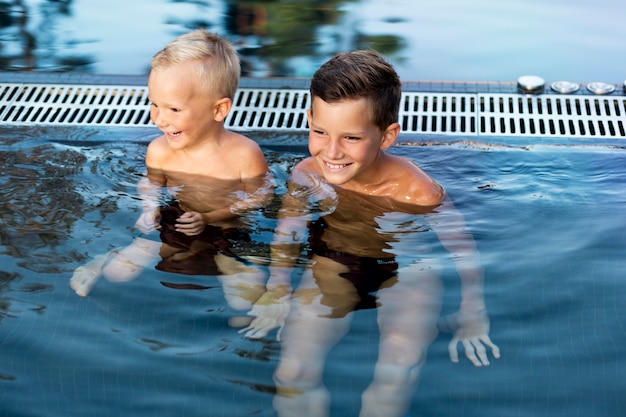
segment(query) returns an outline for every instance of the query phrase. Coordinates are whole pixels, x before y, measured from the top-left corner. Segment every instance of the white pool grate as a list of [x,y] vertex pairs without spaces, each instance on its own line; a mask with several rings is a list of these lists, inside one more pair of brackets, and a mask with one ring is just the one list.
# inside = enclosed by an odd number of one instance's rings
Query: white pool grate
[[[404,92],[400,115],[403,133],[470,137],[477,136],[517,136],[588,138],[626,138],[626,97],[617,95],[598,96],[590,95],[559,95],[551,94],[529,95],[510,93],[452,93]],[[150,126],[148,92],[145,86],[0,83],[0,122],[4,125],[55,125]],[[240,88],[226,126],[234,130],[249,131],[303,131],[307,129],[306,110],[309,105],[309,92],[305,89]]]
[[575,138],[588,137],[626,137],[626,97],[569,96],[478,93],[474,94],[454,94],[404,93],[401,121],[404,131],[416,133],[473,136],[538,136],[542,137],[563,136]]
[[150,126],[147,87],[127,86],[65,85],[23,84],[0,84],[0,120],[2,124],[33,125],[82,125],[129,126]]

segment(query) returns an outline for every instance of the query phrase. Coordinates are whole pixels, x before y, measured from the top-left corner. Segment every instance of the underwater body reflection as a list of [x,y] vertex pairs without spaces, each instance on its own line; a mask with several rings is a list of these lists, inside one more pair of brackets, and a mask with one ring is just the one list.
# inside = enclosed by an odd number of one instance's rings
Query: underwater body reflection
[[[376,309],[380,338],[372,382],[363,392],[360,416],[404,416],[409,408],[429,346],[436,336],[442,301],[441,271],[452,263],[462,281],[461,300],[458,311],[445,319],[446,330],[454,332],[449,348],[450,360],[458,362],[458,344],[462,343],[467,358],[477,367],[490,364],[489,357],[500,358],[499,348],[489,339],[489,324],[483,296],[483,272],[474,240],[467,231],[464,220],[449,198],[435,208],[414,206],[384,197],[369,196],[330,185],[322,179],[298,173],[291,179],[288,193],[283,198],[283,206],[272,244],[272,261],[267,292],[250,312],[257,317],[244,331],[248,337],[263,337],[274,327],[280,327],[281,354],[275,376],[277,392],[274,403],[278,416],[329,416],[331,395],[322,381],[328,353],[348,332],[356,310]],[[292,295],[289,280],[306,239],[306,255],[304,271],[299,267],[300,282]]]
[[[373,308],[378,310],[380,345],[373,381],[363,395],[362,416],[372,415],[401,416],[407,412],[429,346],[437,334],[437,323],[441,308],[442,249],[447,250],[462,282],[460,308],[447,323],[454,323],[454,336],[449,348],[451,361],[458,362],[457,344],[462,343],[467,358],[476,366],[489,365],[489,348],[494,358],[500,358],[499,348],[489,339],[489,322],[483,297],[483,273],[475,243],[461,215],[449,199],[431,209],[401,202],[389,197],[370,196],[336,187],[319,177],[300,173],[291,178],[279,212],[279,220],[272,240],[267,293],[262,285],[264,274],[260,267],[245,260],[254,258],[238,241],[250,241],[249,231],[244,228],[246,213],[263,208],[273,200],[274,175],[248,179],[225,180],[186,172],[158,170],[148,166],[146,175],[139,180],[137,189],[142,201],[142,213],[134,226],[140,232],[127,247],[101,254],[75,270],[69,284],[78,295],[87,296],[101,275],[113,282],[126,282],[136,279],[146,267],[177,274],[217,276],[230,308],[258,318],[232,317],[229,323],[235,327],[251,324],[239,332],[251,338],[265,337],[274,326],[282,326],[287,321],[280,359],[275,375],[277,394],[274,404],[279,415],[296,415],[307,409],[308,415],[329,416],[329,395],[322,382],[327,352],[348,332],[354,310]],[[204,225],[202,232],[178,230],[179,221],[190,213],[211,213],[221,221]],[[292,294],[290,284],[276,285],[276,276],[292,275],[297,263],[302,282]],[[161,282],[165,286],[181,289],[201,289],[209,287]],[[305,254],[301,253],[305,235],[308,239]]]
[[[156,134],[153,130],[0,128],[3,173],[0,296],[0,414],[15,416],[93,415],[272,416],[310,395],[330,399],[318,409],[333,416],[356,415],[363,409],[361,398],[376,377],[386,376],[381,341],[382,324],[391,323],[417,334],[422,323],[433,334],[419,372],[419,385],[410,396],[408,416],[625,416],[626,350],[623,340],[626,286],[623,279],[626,220],[626,201],[620,185],[626,182],[626,154],[620,146],[497,145],[465,143],[394,147],[391,152],[414,159],[445,187],[476,245],[485,281],[479,288],[488,312],[491,339],[502,349],[502,358],[476,369],[458,344],[459,363],[451,363],[448,349],[462,297],[460,272],[435,230],[455,230],[454,222],[442,209],[409,214],[347,195],[333,215],[350,214],[341,223],[321,206],[311,221],[314,239],[303,238],[294,275],[296,302],[277,343],[275,330],[258,340],[239,333],[242,313],[228,303],[218,276],[187,275],[146,266],[135,279],[127,282],[98,281],[87,297],[78,297],[68,284],[73,271],[98,255],[132,243],[141,206],[135,188],[143,173],[143,155],[147,141]],[[309,259],[310,246],[327,240],[336,253],[364,247],[367,241],[354,238],[366,229],[373,240],[369,254],[378,259],[394,257],[399,269],[370,297],[357,294],[342,276],[337,288],[329,288],[326,276],[350,275],[349,267],[317,255]],[[279,206],[276,201],[241,218],[250,229],[250,240],[232,248],[265,274],[270,243],[278,224]],[[290,145],[301,138],[253,136],[262,144],[276,179],[276,196],[284,196],[289,169],[306,154]],[[427,304],[410,301],[406,315],[384,315],[417,291]],[[403,266],[417,270],[406,294],[400,294]],[[320,330],[292,325],[297,313],[320,322]],[[342,332],[324,340],[322,330],[336,323]],[[298,366],[310,366],[309,379],[293,377]],[[296,330],[303,332],[309,352],[299,351]],[[342,226],[348,241],[329,234]],[[361,299],[378,308],[358,308]],[[315,354],[316,364],[298,363]],[[429,317],[414,317],[420,309]]]
[[[183,172],[173,172],[148,168],[146,175],[139,180],[137,188],[142,200],[142,213],[134,225],[138,231],[131,244],[96,256],[86,264],[77,268],[70,281],[70,286],[79,296],[87,296],[102,275],[111,282],[128,282],[138,277],[146,267],[178,274],[216,276],[224,288],[226,297],[232,307],[242,310],[249,309],[252,302],[259,298],[253,293],[262,291],[264,273],[233,252],[232,246],[250,241],[249,232],[241,214],[262,208],[273,196],[273,178],[269,172],[263,176],[242,180],[227,180]],[[202,231],[187,234],[177,230],[177,221],[188,212],[207,213],[224,212],[221,220],[206,226]],[[187,284],[181,287],[203,289],[202,286]],[[162,284],[180,288],[182,284],[164,283]]]

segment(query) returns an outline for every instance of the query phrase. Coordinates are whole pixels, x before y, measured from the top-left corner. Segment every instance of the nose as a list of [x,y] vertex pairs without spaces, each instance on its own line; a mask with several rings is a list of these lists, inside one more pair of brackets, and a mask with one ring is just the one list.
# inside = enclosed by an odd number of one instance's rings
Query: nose
[[326,149],[326,156],[331,159],[340,159],[343,155],[341,148],[341,145],[340,138],[330,138],[328,142],[328,145]]
[[155,125],[160,128],[166,126],[167,123],[165,121],[161,115],[161,113],[157,107],[153,106],[150,109],[150,118]]

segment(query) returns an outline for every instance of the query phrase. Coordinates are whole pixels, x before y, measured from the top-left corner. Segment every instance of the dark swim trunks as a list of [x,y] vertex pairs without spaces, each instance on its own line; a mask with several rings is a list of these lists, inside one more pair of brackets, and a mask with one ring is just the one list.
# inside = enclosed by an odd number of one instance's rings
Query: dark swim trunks
[[[199,235],[188,236],[175,230],[177,218],[184,213],[177,203],[173,203],[161,208],[160,233],[160,238],[163,243],[187,251],[194,249],[191,255],[182,259],[178,253],[163,259],[157,264],[156,269],[164,271],[190,275],[222,275],[214,260],[216,254],[220,253],[237,259],[241,259],[231,251],[231,241],[250,241],[250,235],[243,231],[235,228],[223,229],[217,226],[207,225]],[[197,247],[201,249],[196,252]]]
[[343,265],[348,267],[349,271],[341,273],[338,275],[348,280],[353,284],[361,300],[355,306],[353,310],[377,308],[377,303],[375,293],[380,289],[384,282],[397,276],[398,265],[394,257],[386,258],[377,258],[357,256],[357,255],[329,249],[327,244],[322,239],[323,232],[327,225],[322,218],[310,223],[309,232],[309,241],[310,247],[309,256],[315,255],[325,257]]

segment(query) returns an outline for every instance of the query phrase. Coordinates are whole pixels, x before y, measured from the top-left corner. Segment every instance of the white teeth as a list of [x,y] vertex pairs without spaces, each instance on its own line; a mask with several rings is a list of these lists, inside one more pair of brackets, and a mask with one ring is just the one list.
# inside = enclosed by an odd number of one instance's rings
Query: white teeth
[[327,166],[331,169],[339,169],[343,168],[348,165],[346,164],[337,165],[335,164],[331,164],[327,162]]

